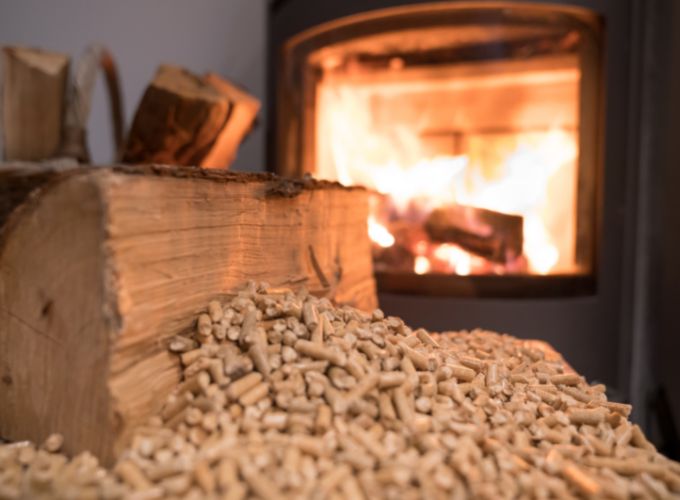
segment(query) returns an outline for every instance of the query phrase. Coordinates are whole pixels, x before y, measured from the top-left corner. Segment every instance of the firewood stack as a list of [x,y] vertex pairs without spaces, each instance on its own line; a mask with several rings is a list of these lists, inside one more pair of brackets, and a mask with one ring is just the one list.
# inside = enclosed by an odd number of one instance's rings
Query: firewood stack
[[1,105],[1,117],[3,137],[3,158],[7,160],[20,160],[35,161],[55,157],[58,153],[61,146],[65,108],[65,98],[70,60],[67,55],[20,47],[4,47],[2,51],[2,65],[3,79]]
[[7,161],[47,161],[65,157],[87,163],[89,159],[86,130],[97,69],[103,69],[109,94],[116,161],[134,164],[158,163],[209,168],[228,168],[234,161],[240,144],[255,125],[261,102],[245,90],[212,72],[200,77],[183,68],[170,65],[161,65],[146,90],[138,106],[127,139],[123,145],[124,126],[122,115],[122,100],[116,65],[111,54],[103,46],[91,45],[75,66],[74,75],[69,75],[70,59],[68,55],[24,47],[4,47],[2,51],[2,94],[0,98],[0,119],[3,136],[3,159]]

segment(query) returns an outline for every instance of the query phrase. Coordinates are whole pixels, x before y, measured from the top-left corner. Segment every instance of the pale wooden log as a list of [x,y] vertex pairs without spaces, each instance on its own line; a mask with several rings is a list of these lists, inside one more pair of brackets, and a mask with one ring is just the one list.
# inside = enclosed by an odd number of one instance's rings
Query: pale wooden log
[[201,162],[200,166],[208,168],[219,168],[228,167],[235,160],[238,147],[254,125],[260,106],[260,102],[242,89],[236,86],[213,73],[209,73],[204,78],[205,82],[212,86],[229,100],[232,107],[227,123],[219,135],[212,149]]
[[16,440],[28,438],[40,442],[56,429],[64,435],[67,453],[89,449],[108,463],[123,446],[133,428],[157,410],[181,374],[175,358],[166,351],[167,338],[193,327],[192,320],[209,300],[222,297],[242,287],[247,280],[267,280],[271,285],[298,288],[305,285],[313,294],[332,295],[339,303],[351,303],[368,311],[377,306],[366,227],[367,197],[365,190],[343,188],[336,184],[307,182],[295,192],[280,188],[280,181],[269,175],[230,174],[224,171],[165,167],[124,167],[75,170],[43,186],[9,217],[0,242],[0,437]]
[[61,144],[65,93],[68,75],[69,57],[61,54],[20,47],[4,47],[3,52],[3,82],[2,101],[3,157],[7,160],[41,160],[55,157]]

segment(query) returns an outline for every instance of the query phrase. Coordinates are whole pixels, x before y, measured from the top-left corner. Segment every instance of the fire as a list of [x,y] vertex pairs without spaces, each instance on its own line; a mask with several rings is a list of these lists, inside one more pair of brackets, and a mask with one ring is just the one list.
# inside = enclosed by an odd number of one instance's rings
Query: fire
[[426,257],[421,255],[415,257],[414,272],[417,274],[425,274],[429,272],[431,268],[430,260]]
[[368,223],[368,230],[369,236],[373,242],[381,247],[386,248],[390,247],[395,244],[395,239],[393,235],[389,232],[387,228],[377,222],[373,216],[369,216]]
[[472,269],[472,256],[467,252],[454,245],[448,244],[441,244],[436,247],[433,253],[436,258],[442,261],[447,262],[456,274],[464,276],[469,275]]
[[[549,130],[506,132],[468,137],[465,154],[431,154],[418,131],[422,128],[415,115],[413,123],[376,124],[371,105],[374,91],[364,92],[354,84],[330,83],[317,87],[317,172],[321,177],[337,180],[346,184],[361,184],[382,194],[383,202],[375,205],[368,221],[369,236],[382,250],[401,245],[412,254],[412,268],[415,273],[442,272],[464,275],[489,273],[500,274],[522,272],[541,274],[572,272],[575,266],[575,205],[578,150],[575,130],[554,127]],[[502,264],[491,262],[454,244],[433,242],[421,234],[403,236],[394,229],[395,221],[405,221],[417,228],[434,208],[457,204],[523,216],[523,255],[514,262]]]

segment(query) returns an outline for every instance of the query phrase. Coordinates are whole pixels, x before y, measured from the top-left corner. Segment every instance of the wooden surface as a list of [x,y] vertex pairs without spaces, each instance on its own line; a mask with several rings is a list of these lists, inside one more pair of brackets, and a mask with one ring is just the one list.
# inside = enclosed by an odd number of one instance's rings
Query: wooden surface
[[3,52],[2,128],[3,132],[3,159],[8,160],[43,160],[55,157],[61,144],[66,84],[68,76],[69,59],[66,55],[19,47],[4,47]]
[[0,164],[0,229],[14,209],[26,200],[36,190],[50,181],[77,167],[77,162],[70,160],[57,160],[50,162],[45,162],[38,164],[26,162],[16,162]]
[[250,280],[265,280],[274,286],[307,287],[310,291],[369,310],[377,306],[366,227],[367,195],[362,189],[346,189],[330,183],[287,184],[268,175],[231,174],[221,171],[164,167],[80,168],[44,185],[10,216],[0,236],[0,402],[0,437],[42,441],[51,430],[64,433],[69,453],[88,448],[108,463],[124,443],[131,429],[155,411],[180,378],[177,363],[166,351],[166,339],[193,326],[193,318],[210,300],[228,295]]
[[232,106],[228,121],[219,135],[212,149],[201,162],[200,166],[208,168],[220,168],[227,167],[232,164],[236,157],[238,147],[254,125],[256,117],[260,108],[260,102],[248,93],[213,73],[209,73],[204,80],[229,100]]
[[239,145],[252,126],[259,107],[259,101],[213,73],[203,78],[193,74],[182,68],[171,66],[161,66],[153,80],[147,88],[136,113],[123,154],[123,161],[127,163],[165,163],[181,165],[195,165],[214,168],[227,168],[235,157]]
[[184,165],[197,165],[209,151],[226,122],[230,112],[230,103],[215,90],[200,79],[182,68],[171,66],[161,66],[143,96],[135,115],[123,156],[123,161],[127,163],[164,163]]

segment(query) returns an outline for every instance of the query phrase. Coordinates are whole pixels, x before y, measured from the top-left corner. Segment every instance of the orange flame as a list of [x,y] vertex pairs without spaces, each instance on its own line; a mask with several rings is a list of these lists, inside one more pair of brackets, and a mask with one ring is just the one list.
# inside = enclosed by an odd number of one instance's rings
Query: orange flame
[[[477,138],[484,153],[482,160],[473,155],[433,155],[427,152],[415,122],[412,127],[396,124],[388,128],[376,128],[371,110],[371,94],[350,85],[336,84],[319,85],[317,92],[317,173],[320,177],[337,180],[345,184],[361,184],[389,197],[392,212],[402,218],[413,218],[414,210],[422,221],[433,208],[456,203],[522,216],[524,227],[523,257],[530,273],[572,272],[575,267],[575,204],[578,149],[575,132],[556,128],[540,132],[524,132]],[[421,274],[437,270],[463,275],[485,273],[504,273],[513,271],[470,254],[456,245],[421,241],[410,247],[414,257],[414,272]],[[388,248],[400,241],[389,230],[389,221],[382,220],[377,209],[368,220],[369,236],[379,247]],[[488,157],[500,159],[490,164]]]
[[386,227],[376,221],[375,217],[369,215],[368,222],[368,231],[370,239],[381,247],[388,248],[395,244],[395,237],[390,233]]

